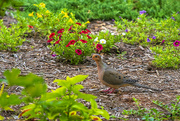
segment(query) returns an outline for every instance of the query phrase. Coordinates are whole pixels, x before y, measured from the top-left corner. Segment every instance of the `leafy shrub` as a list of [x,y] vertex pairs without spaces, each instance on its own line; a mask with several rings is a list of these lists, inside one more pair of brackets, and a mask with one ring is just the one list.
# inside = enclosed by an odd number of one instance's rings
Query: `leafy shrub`
[[[3,92],[3,86],[1,87],[0,96],[0,101],[11,99],[11,101],[9,102],[5,102],[9,104],[4,105],[4,103],[0,103],[0,107],[2,108],[6,106],[14,105],[15,104],[19,104],[19,98],[26,106],[22,107],[23,111],[19,116],[21,117],[22,116],[26,117],[26,120],[29,119],[54,120],[91,120],[89,119],[96,120],[94,119],[102,120],[96,115],[101,115],[107,119],[109,119],[109,115],[107,111],[100,109],[98,109],[96,101],[94,99],[97,97],[90,94],[86,94],[79,91],[84,87],[81,85],[76,83],[82,82],[86,77],[87,79],[87,75],[79,75],[71,78],[67,76],[66,80],[61,80],[57,79],[53,81],[57,83],[57,85],[62,87],[60,87],[50,92],[47,92],[47,86],[42,77],[39,77],[31,73],[25,76],[20,76],[20,70],[18,69],[13,69],[10,71],[8,70],[4,72],[4,76],[5,76],[7,80],[9,85],[11,86],[15,85],[24,87],[20,95],[17,95],[13,94],[12,98],[5,96],[8,94],[5,92]],[[88,102],[90,102],[91,106],[91,108],[89,109],[81,103],[80,104],[79,100],[82,99]],[[5,108],[8,110],[11,108]],[[2,115],[0,118],[3,119]]]
[[118,36],[111,35],[108,31],[106,32],[100,32],[99,35],[88,35],[88,33],[92,33],[87,29],[85,30],[81,30],[81,23],[73,23],[68,30],[64,30],[64,28],[62,28],[56,33],[51,33],[47,42],[49,42],[52,44],[48,46],[55,54],[51,55],[54,56],[59,55],[61,59],[62,58],[65,58],[66,60],[70,60],[72,64],[78,64],[78,63],[83,61],[83,60],[86,56],[90,56],[95,51],[99,53],[102,52],[108,52],[112,47],[116,47],[114,44],[119,41],[121,36],[117,35]]
[[29,25],[31,25],[34,29],[36,33],[40,33],[40,36],[42,33],[45,37],[48,33],[49,34],[53,31],[57,31],[60,27],[61,29],[63,25],[64,26],[68,27],[68,25],[70,25],[75,22],[76,22],[76,20],[74,16],[74,14],[70,13],[65,9],[63,10],[59,13],[55,13],[51,12],[44,6],[47,6],[43,3],[39,3],[41,4],[32,4],[38,8],[38,11],[36,13],[34,12],[28,14],[29,17],[30,15],[30,18],[26,18],[27,20],[28,22],[29,20]]
[[17,9],[24,4],[23,3],[21,0],[21,2],[17,0],[1,0],[0,3],[0,16],[4,16],[5,13],[8,7],[12,7]]
[[3,23],[3,20],[0,20],[0,50],[4,50],[17,51],[18,48],[16,47],[23,44],[22,43],[27,39],[23,39],[22,37],[22,35],[23,37],[25,32],[29,32],[31,31],[27,25],[27,24],[26,20],[22,18],[20,22],[19,20],[17,24],[12,23],[10,27],[6,27]]
[[[176,20],[177,15],[176,13],[172,15],[172,17],[165,20],[161,20],[160,22],[156,19],[147,19],[146,14],[145,16],[146,11],[140,11],[140,16],[134,21],[129,21],[125,19],[122,18],[122,20],[118,22],[119,21],[115,22],[119,30],[119,31],[123,36],[122,38],[123,42],[133,44],[140,44],[146,46],[156,46],[158,47],[153,47],[151,48],[156,55],[155,54],[155,59],[152,63],[158,67],[166,68],[168,67],[179,68],[180,61],[180,55],[179,57],[180,49],[177,47],[179,46],[178,41],[180,33],[178,29],[179,27],[180,29],[180,25]],[[176,39],[177,41],[177,45],[173,45],[173,42],[174,44]],[[157,46],[161,46],[164,45],[164,50],[163,47],[159,47]]]
[[73,22],[71,26],[67,29],[66,30],[67,25],[63,27],[65,27],[66,28],[61,28],[58,32],[52,33],[51,34],[49,37],[49,40],[46,42],[50,42],[52,44],[48,46],[55,54],[60,56],[60,58],[65,58],[66,60],[70,60],[72,64],[78,64],[78,63],[83,61],[83,60],[86,56],[90,56],[94,51],[94,47],[92,38],[87,34],[90,33],[91,33],[88,29],[84,30],[82,29],[84,28],[82,24],[77,22],[75,23]]
[[[40,2],[44,2],[47,4],[47,8],[52,12],[60,12],[61,9],[66,8],[71,12],[74,13],[76,18],[82,21],[92,20],[96,19],[107,20],[113,20],[111,19],[119,20],[119,16],[123,17],[124,18],[132,20],[132,19],[136,19],[138,15],[138,11],[143,10],[143,9],[147,11],[150,17],[156,18],[160,19],[170,17],[173,12],[178,12],[180,9],[180,1],[174,0],[92,0],[85,0],[87,1],[81,0],[77,1],[71,0],[62,0],[58,1],[54,0],[49,1],[37,0],[28,1],[30,0],[23,0],[24,4],[28,7],[25,7],[25,13],[22,14],[25,15],[29,12],[35,11],[37,10],[34,6],[30,5],[34,3],[39,4]],[[179,15],[179,19],[180,21],[180,17]]]
[[[180,9],[180,1],[174,0],[139,0],[135,2],[134,5],[134,9],[135,7],[137,11],[144,10],[146,10],[149,16],[151,17],[160,19],[165,18],[171,17],[171,14],[175,12],[175,13],[179,11]],[[179,18],[180,20],[180,15]]]

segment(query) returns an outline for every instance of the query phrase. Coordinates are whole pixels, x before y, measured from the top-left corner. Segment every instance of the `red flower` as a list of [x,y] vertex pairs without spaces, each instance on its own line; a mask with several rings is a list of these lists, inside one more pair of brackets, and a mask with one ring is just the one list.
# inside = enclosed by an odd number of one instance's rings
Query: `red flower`
[[91,33],[91,31],[87,29],[85,30],[90,33]]
[[83,43],[87,43],[87,41],[85,40],[81,40],[83,39],[79,40]]
[[172,44],[176,47],[178,47],[180,45],[180,41],[177,40]]
[[59,44],[60,40],[59,40],[55,42],[55,44]]
[[101,44],[97,44],[96,48],[101,51],[103,48]]
[[81,23],[76,22],[76,24],[80,25],[81,27]]
[[57,32],[58,34],[64,32],[64,28],[61,29]]
[[29,28],[33,28],[33,26],[29,25],[28,26]]
[[74,40],[72,40],[65,46],[68,47],[71,45],[75,45],[73,44],[77,41]]
[[62,33],[59,37],[60,40],[62,36]]
[[48,37],[51,38],[56,34],[54,33],[50,33],[52,34]]
[[54,40],[52,39],[50,39],[47,41],[49,43]]
[[70,31],[72,29],[73,25],[67,30]]
[[81,33],[85,34],[88,34],[90,32],[82,30],[79,34],[83,34]]
[[80,49],[76,49],[75,52],[79,55],[83,54],[82,53],[82,51]]
[[86,36],[90,39],[93,39],[88,35]]

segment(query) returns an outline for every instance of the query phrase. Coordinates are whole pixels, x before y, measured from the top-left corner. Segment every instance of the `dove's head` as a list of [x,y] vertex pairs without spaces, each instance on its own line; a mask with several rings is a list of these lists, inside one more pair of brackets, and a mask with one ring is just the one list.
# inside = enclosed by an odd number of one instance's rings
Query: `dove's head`
[[92,57],[93,60],[97,61],[101,61],[101,55],[97,54],[93,54]]

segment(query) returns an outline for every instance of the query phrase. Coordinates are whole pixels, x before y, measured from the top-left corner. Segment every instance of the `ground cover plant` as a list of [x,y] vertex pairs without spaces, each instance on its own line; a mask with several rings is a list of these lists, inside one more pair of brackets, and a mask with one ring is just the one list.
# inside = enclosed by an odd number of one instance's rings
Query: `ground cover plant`
[[12,7],[16,9],[19,9],[19,7],[23,6],[23,2],[25,1],[21,1],[21,2],[17,0],[1,0],[0,3],[0,16],[4,16],[7,9],[7,8]]
[[[4,76],[6,77],[8,86],[21,86],[24,88],[23,89],[19,95],[15,94],[11,94],[9,95],[4,89],[4,85],[3,83],[1,88],[0,95],[0,105],[1,111],[6,110],[14,110],[9,106],[16,105],[20,105],[20,103],[24,103],[26,105],[21,108],[23,110],[22,113],[20,113],[19,117],[25,117],[27,121],[27,119],[54,120],[58,119],[61,120],[96,120],[101,121],[101,119],[96,115],[101,115],[107,119],[109,119],[109,115],[108,112],[102,109],[98,109],[98,107],[95,100],[93,100],[97,97],[90,94],[86,94],[79,91],[84,87],[81,85],[76,83],[83,81],[86,77],[87,79],[88,75],[78,75],[72,78],[68,77],[64,80],[60,80],[58,79],[54,80],[60,87],[55,90],[51,90],[51,92],[47,92],[47,86],[43,79],[43,78],[31,73],[25,76],[20,76],[20,70],[18,69],[11,69],[13,70],[8,70],[4,72]],[[91,108],[89,109],[77,100],[82,99],[91,103]],[[4,117],[0,116],[0,120],[4,120]]]
[[178,21],[176,21],[176,19],[178,15],[178,13],[174,13],[171,17],[164,20],[158,21],[159,20],[153,18],[149,20],[146,16],[146,11],[144,11],[146,10],[140,11],[140,14],[138,18],[134,21],[128,21],[127,19],[123,19],[123,18],[119,21],[115,22],[119,30],[123,36],[122,38],[123,42],[133,44],[139,44],[145,46],[149,46],[154,53],[154,57],[155,59],[156,60],[152,61],[155,66],[163,68],[173,67],[174,68],[179,68],[180,60],[180,51],[179,47],[180,43],[179,36],[180,38],[180,30],[179,32],[180,25]]
[[25,19],[20,19],[22,20],[19,20],[17,24],[14,23],[9,26],[5,26],[2,19],[1,21],[0,19],[0,50],[1,50],[17,51],[18,50],[18,46],[22,45],[25,40],[26,42],[26,39],[22,36],[26,36],[25,35],[24,33],[32,31],[31,30],[27,25],[27,23]]
[[[136,115],[141,117],[142,119],[143,120],[148,121],[152,121],[156,120],[154,121],[170,120],[176,120],[180,119],[180,96],[177,96],[176,101],[171,103],[170,107],[162,102],[156,101],[158,100],[154,101],[153,102],[153,103],[159,106],[163,109],[163,111],[159,111],[155,108],[148,109],[141,107],[138,99],[134,98],[133,99],[138,108],[138,110],[125,110],[121,113],[124,115]],[[124,120],[126,120],[125,118]]]

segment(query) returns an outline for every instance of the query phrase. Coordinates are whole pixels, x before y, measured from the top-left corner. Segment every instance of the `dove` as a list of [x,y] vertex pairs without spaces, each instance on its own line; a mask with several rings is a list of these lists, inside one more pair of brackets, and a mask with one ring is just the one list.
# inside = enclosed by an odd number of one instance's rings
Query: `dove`
[[111,88],[108,88],[110,89],[104,90],[102,91],[111,93],[115,91],[113,90],[120,88],[118,87],[133,86],[140,87],[153,90],[156,91],[160,91],[162,90],[152,88],[144,85],[142,85],[138,83],[137,84],[138,80],[132,79],[129,78],[121,73],[120,73],[116,70],[112,68],[108,67],[108,65],[102,61],[101,56],[102,55],[97,54],[93,54],[92,59],[96,62],[98,71],[98,77],[99,79],[102,83],[103,84]]

